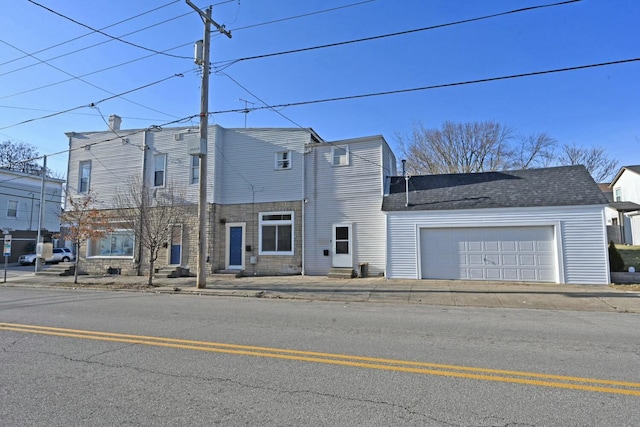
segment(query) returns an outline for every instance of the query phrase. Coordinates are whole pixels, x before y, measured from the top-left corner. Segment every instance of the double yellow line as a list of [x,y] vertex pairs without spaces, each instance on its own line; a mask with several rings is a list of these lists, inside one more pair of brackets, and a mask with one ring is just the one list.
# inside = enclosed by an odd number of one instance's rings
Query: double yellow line
[[210,342],[112,333],[8,323],[0,323],[0,330],[75,338],[165,347],[187,350],[191,350],[308,362],[372,369],[448,377],[529,385],[595,392],[640,396],[640,383],[535,373],[419,362],[338,354],[284,349]]

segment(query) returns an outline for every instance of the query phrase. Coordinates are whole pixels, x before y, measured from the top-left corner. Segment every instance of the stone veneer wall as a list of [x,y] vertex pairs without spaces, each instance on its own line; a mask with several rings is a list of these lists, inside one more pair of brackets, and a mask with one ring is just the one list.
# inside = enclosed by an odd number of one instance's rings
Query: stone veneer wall
[[[121,275],[138,275],[147,276],[149,267],[149,252],[145,249],[139,252],[139,246],[136,241],[135,245],[133,258],[86,258],[87,247],[87,243],[83,244],[80,250],[78,267],[80,272],[87,273],[93,275],[101,275],[106,274],[109,268],[120,269]],[[190,268],[191,272],[195,273],[197,266],[198,233],[197,206],[187,207],[182,223],[182,267]],[[158,269],[169,265],[169,246],[166,248],[160,248],[154,268]],[[139,265],[135,262],[141,252],[141,256]],[[211,206],[208,206],[209,214],[211,213]]]
[[[285,275],[300,274],[302,270],[302,201],[289,201],[287,202],[277,202],[246,204],[220,205],[214,206],[213,237],[212,241],[213,245],[212,267],[213,271],[225,270],[226,264],[225,254],[226,246],[226,223],[245,223],[245,247],[251,246],[251,251],[245,250],[244,269],[243,275]],[[280,212],[283,211],[294,211],[294,255],[290,256],[270,255],[259,255],[259,213],[272,212]],[[254,264],[250,264],[252,255],[258,261]]]

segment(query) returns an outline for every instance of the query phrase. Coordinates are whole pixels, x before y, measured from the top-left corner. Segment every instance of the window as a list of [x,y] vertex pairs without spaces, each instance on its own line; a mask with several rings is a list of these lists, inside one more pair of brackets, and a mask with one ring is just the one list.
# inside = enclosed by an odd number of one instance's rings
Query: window
[[622,201],[622,189],[620,188],[616,188],[614,191],[614,201],[619,202],[617,201]]
[[260,243],[259,254],[264,255],[294,255],[294,249],[293,244],[294,240],[293,225],[294,212],[272,212],[268,213],[259,213],[259,239]]
[[94,257],[133,257],[134,241],[134,234],[132,230],[114,230],[101,239],[92,240],[89,245],[89,256]]
[[91,165],[91,161],[81,161],[79,168],[79,176],[78,193],[87,193],[89,190],[90,183]]
[[166,154],[155,154],[154,157],[154,187],[160,187],[164,186],[165,182],[166,157]]
[[344,166],[349,165],[349,146],[333,146],[332,149],[332,166]]
[[282,170],[291,169],[291,151],[286,151],[282,152],[277,152],[275,158],[275,169],[278,170]]
[[9,200],[8,202],[7,213],[7,217],[10,218],[17,218],[18,208],[18,202],[13,200]]
[[199,156],[191,156],[191,171],[190,182],[191,184],[195,184],[199,183],[200,164],[200,160]]

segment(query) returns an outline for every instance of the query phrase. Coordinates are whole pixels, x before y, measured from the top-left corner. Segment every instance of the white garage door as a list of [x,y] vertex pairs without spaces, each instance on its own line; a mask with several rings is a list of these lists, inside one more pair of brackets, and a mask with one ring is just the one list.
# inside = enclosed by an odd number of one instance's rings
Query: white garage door
[[502,227],[421,229],[420,233],[422,278],[439,279],[455,279],[556,282],[557,272],[553,226],[544,227]]

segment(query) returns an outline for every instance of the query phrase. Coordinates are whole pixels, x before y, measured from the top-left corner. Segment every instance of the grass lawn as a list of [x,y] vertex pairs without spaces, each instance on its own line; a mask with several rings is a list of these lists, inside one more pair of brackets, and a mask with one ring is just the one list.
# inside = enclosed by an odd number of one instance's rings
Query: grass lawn
[[624,261],[625,266],[625,270],[628,270],[628,267],[631,266],[635,267],[636,271],[640,273],[640,246],[616,245],[618,251],[622,257]]

